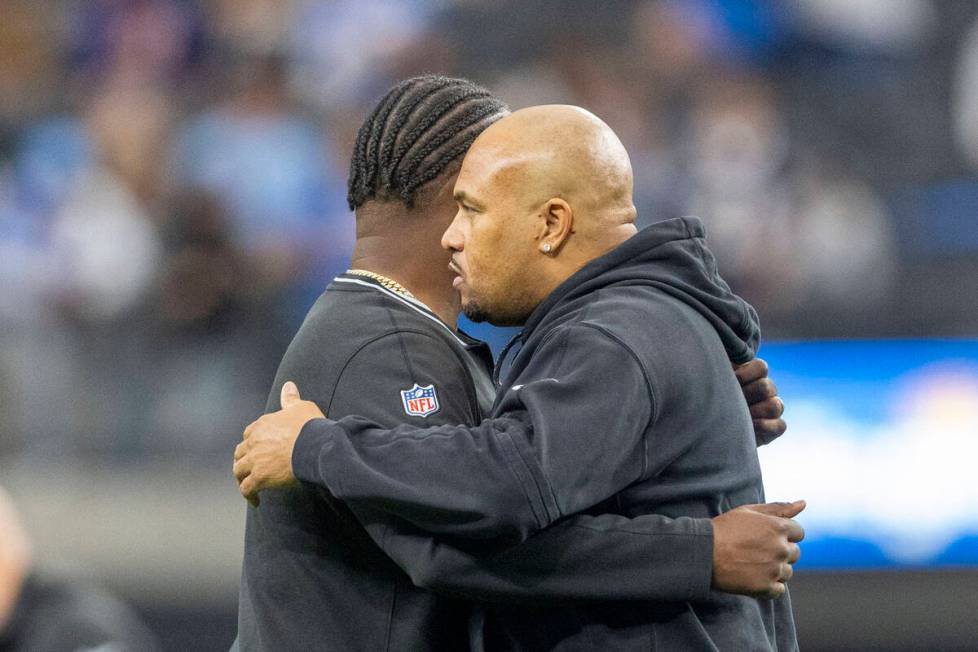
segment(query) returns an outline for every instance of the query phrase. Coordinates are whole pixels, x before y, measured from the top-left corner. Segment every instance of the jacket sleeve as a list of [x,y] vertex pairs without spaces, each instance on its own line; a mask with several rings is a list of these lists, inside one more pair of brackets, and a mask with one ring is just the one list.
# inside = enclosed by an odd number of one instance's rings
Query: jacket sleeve
[[[691,600],[709,592],[712,568],[712,528],[710,520],[648,516],[629,519],[615,515],[571,516],[521,543],[495,552],[478,551],[464,542],[427,534],[396,516],[355,500],[346,503],[374,540],[421,587],[470,599],[500,602],[539,602],[557,599],[594,599]],[[474,423],[478,402],[466,380],[467,373],[448,345],[429,335],[401,330],[369,343],[348,361],[329,403],[330,411],[343,414],[359,411],[382,423],[446,424]],[[405,411],[399,390],[430,383],[437,391],[438,409],[426,417],[409,416]],[[373,378],[372,389],[366,396],[362,384]]]
[[336,421],[320,419],[308,422],[297,439],[292,463],[298,479],[327,487],[335,496],[352,504],[364,504],[392,514],[429,533],[513,544],[567,515],[586,510],[643,477],[647,469],[645,433],[653,416],[651,389],[640,364],[626,347],[605,332],[584,325],[563,328],[543,343],[499,405],[498,416],[473,427],[463,425],[422,428],[407,423],[388,430],[364,417],[351,416]]
[[521,544],[482,554],[411,528],[363,520],[368,532],[419,587],[466,599],[493,602],[546,603],[555,600],[614,600],[685,601],[703,599],[711,592],[713,539],[710,519],[672,518],[648,514],[631,518],[608,514],[595,516],[576,515],[534,534]]

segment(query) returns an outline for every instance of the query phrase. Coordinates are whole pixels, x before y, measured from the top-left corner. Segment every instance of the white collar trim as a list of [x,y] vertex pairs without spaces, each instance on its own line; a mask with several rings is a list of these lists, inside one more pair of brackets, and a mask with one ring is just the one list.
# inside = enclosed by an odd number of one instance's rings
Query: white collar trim
[[410,298],[389,290],[377,284],[361,280],[342,277],[335,277],[334,282],[350,283],[370,288],[381,292],[405,304],[423,316],[438,324],[448,332],[464,348],[468,349],[471,345],[463,341],[451,328],[435,315],[427,305],[416,299]]

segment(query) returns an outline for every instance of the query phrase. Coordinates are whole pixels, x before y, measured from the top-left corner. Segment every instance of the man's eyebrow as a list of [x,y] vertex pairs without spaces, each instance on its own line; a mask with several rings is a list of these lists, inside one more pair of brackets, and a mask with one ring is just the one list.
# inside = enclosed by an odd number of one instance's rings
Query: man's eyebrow
[[453,194],[453,199],[457,202],[462,203],[466,203],[477,207],[481,206],[480,202],[476,201],[463,190],[456,190]]

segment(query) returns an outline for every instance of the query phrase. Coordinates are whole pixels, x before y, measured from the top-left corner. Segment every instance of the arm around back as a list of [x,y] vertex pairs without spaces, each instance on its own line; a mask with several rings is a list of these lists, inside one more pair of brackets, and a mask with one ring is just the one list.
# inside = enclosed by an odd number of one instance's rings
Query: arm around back
[[408,423],[391,429],[365,417],[353,416],[334,421],[319,418],[306,424],[293,449],[293,468],[298,479],[326,486],[336,497],[388,512],[429,533],[495,541],[511,545],[566,515],[589,509],[642,477],[647,469],[646,431],[653,414],[651,393],[643,370],[627,348],[603,332],[583,325],[563,328],[542,345],[501,402],[493,417],[476,426],[448,425],[424,428]]

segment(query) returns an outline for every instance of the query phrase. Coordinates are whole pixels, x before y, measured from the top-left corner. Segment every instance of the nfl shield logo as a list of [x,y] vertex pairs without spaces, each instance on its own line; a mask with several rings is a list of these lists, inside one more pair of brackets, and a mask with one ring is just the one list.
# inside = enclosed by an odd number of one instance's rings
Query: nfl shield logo
[[437,411],[440,406],[437,398],[436,391],[433,385],[419,386],[416,382],[411,389],[403,390],[400,391],[403,406],[406,413],[411,416],[425,417]]

